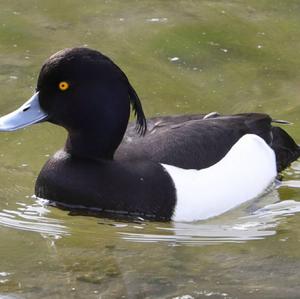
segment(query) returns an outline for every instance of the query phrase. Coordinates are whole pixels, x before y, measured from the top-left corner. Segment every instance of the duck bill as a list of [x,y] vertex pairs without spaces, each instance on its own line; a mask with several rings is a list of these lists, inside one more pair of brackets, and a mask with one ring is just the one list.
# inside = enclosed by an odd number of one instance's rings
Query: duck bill
[[39,102],[39,93],[37,92],[26,102],[22,106],[16,110],[4,116],[0,117],[0,131],[14,131],[19,129],[24,128],[30,125],[41,122],[46,120],[48,116],[41,108]]

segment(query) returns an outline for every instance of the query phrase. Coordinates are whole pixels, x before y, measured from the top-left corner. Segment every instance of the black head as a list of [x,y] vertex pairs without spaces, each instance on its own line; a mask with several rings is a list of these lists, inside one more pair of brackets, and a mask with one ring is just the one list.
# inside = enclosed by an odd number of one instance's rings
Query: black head
[[[112,60],[95,50],[84,48],[72,48],[62,50],[53,55],[46,61],[42,67],[38,78],[37,87],[41,107],[49,114],[49,121],[62,126],[69,130],[84,126],[91,119],[109,114],[111,120],[117,121],[116,116],[122,113],[122,108],[126,111],[130,103],[137,118],[137,130],[144,135],[146,128],[146,121],[140,101],[136,93],[130,84],[126,76],[118,66],[114,64]],[[63,86],[64,82],[69,86]]]
[[101,142],[104,151],[114,151],[118,146],[122,139],[126,129],[130,113],[130,104],[137,118],[137,130],[142,136],[146,130],[146,121],[140,101],[136,93],[130,84],[125,74],[107,57],[97,51],[86,48],[73,48],[60,51],[49,58],[43,65],[38,78],[37,89],[39,93],[39,101],[42,108],[48,115],[48,121],[65,127],[68,131],[70,136],[73,141],[73,145],[69,141],[69,150],[75,147],[76,139],[79,136],[86,138],[92,136]]

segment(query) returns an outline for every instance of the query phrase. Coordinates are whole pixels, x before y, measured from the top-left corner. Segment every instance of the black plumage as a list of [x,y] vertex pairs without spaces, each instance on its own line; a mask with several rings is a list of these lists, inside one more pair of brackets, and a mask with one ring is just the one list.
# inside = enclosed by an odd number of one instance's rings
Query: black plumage
[[148,127],[149,129],[143,138],[139,138],[134,129],[133,123],[129,125],[124,138],[115,155],[116,159],[129,159],[134,160],[147,158],[153,160],[187,169],[200,169],[208,167],[216,163],[223,158],[233,145],[245,134],[256,134],[262,138],[275,150],[278,173],[286,168],[289,164],[300,156],[300,148],[290,136],[280,127],[272,126],[272,119],[267,114],[253,113],[244,113],[246,114],[226,115],[212,114],[212,116],[207,118],[207,114],[197,115],[188,115],[172,116],[152,118],[148,120]]

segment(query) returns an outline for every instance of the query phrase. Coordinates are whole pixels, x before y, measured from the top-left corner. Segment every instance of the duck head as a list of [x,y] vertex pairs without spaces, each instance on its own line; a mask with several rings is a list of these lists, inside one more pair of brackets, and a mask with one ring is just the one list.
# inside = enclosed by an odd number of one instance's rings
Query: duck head
[[136,93],[130,84],[125,74],[107,57],[97,51],[86,48],[73,48],[60,51],[50,57],[43,65],[38,78],[36,92],[28,101],[15,111],[0,118],[0,131],[13,131],[39,122],[46,121],[62,126],[69,132],[65,147],[66,151],[73,155],[88,158],[103,159],[112,159],[114,153],[121,141],[126,130],[130,114],[130,104],[137,118],[137,130],[142,136],[146,131],[146,121],[140,101]]

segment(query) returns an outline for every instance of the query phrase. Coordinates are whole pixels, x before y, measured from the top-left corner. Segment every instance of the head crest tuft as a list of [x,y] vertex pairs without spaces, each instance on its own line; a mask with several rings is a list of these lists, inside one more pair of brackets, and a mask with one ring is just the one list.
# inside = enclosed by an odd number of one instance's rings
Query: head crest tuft
[[132,108],[133,111],[136,118],[136,129],[138,133],[142,136],[144,136],[146,132],[147,128],[147,123],[140,100],[137,94],[128,81],[129,91],[129,97]]

